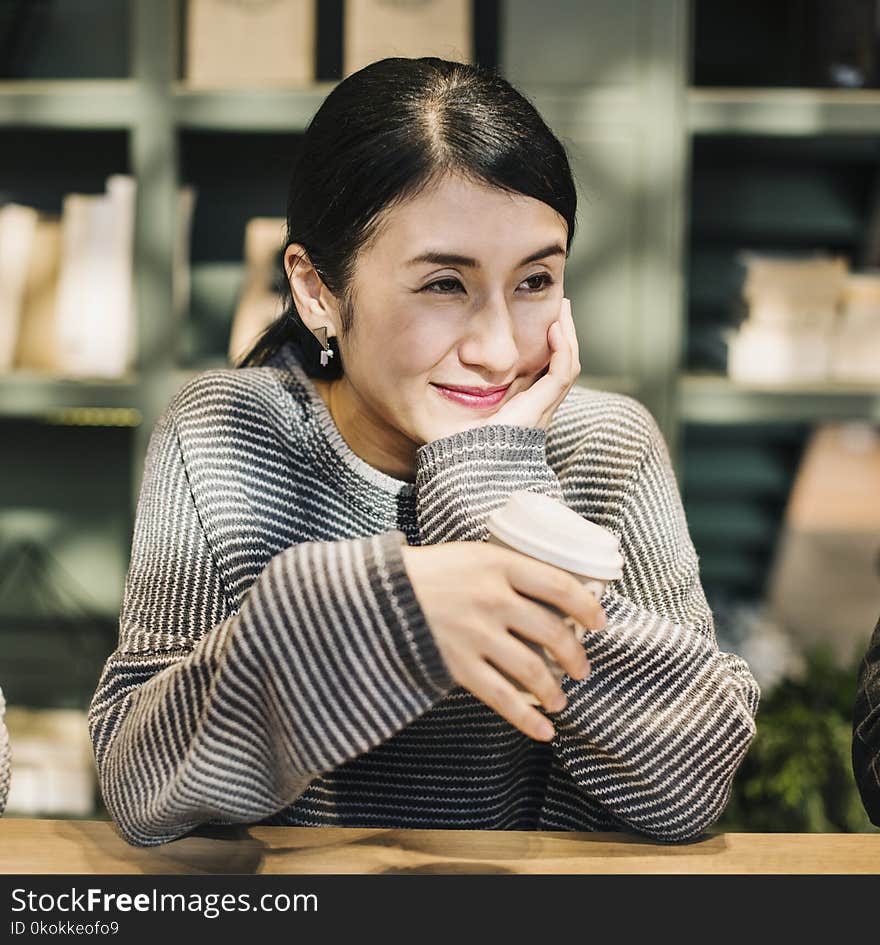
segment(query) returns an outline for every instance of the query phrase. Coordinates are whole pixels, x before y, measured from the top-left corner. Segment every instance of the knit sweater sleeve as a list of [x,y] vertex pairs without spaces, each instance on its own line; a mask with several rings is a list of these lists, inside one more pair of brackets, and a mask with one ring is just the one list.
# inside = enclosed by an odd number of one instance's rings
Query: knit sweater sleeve
[[[625,563],[623,579],[608,585],[602,603],[608,619],[604,631],[587,634],[584,642],[594,670],[585,681],[562,679],[569,705],[554,717],[558,733],[552,745],[558,762],[592,804],[600,803],[620,826],[663,840],[685,840],[700,833],[720,816],[729,796],[732,779],[753,738],[759,690],[744,660],[718,651],[713,621],[699,578],[699,569],[664,439],[648,409],[633,399],[623,426],[637,438],[638,453],[625,473],[625,450],[613,456],[621,480],[604,499],[613,508]],[[588,448],[573,453],[559,475],[547,464],[545,432],[541,429],[491,424],[428,443],[417,452],[420,526],[424,542],[486,539],[485,518],[517,488],[542,492],[576,506],[594,472],[595,454]]]
[[[623,578],[608,585],[601,601],[608,620],[604,630],[586,634],[584,644],[592,664],[592,674],[582,681],[563,678],[568,704],[556,717],[555,755],[580,790],[599,803],[622,825],[665,842],[693,839],[718,819],[728,800],[734,775],[754,736],[759,689],[746,663],[736,655],[719,652],[715,637],[713,617],[700,582],[698,560],[691,539],[665,441],[648,409],[632,401],[645,436],[642,456],[622,500],[618,520],[624,564]],[[566,473],[580,477],[589,473],[574,461]]]
[[422,544],[458,541],[484,541],[488,534],[486,522],[491,513],[503,506],[512,492],[522,489],[563,499],[560,481],[546,459],[546,433],[545,429],[503,424],[488,424],[428,442],[416,451],[417,513]]
[[852,761],[856,783],[866,811],[872,823],[880,827],[880,621],[878,621],[859,671],[853,721]]
[[292,803],[312,780],[389,739],[444,696],[453,685],[407,577],[400,548],[406,537],[398,530],[350,540],[298,543],[272,556],[235,609],[204,532],[183,457],[173,411],[168,408],[153,431],[147,453],[121,613],[118,646],[106,662],[89,709],[89,726],[103,798],[122,836],[132,845],[149,846],[172,840],[207,822],[227,824],[259,821]]

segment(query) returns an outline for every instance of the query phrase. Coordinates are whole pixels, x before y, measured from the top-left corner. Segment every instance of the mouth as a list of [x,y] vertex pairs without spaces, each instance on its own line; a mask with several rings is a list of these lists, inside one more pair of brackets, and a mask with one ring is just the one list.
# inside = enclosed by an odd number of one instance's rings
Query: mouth
[[440,395],[452,401],[472,408],[483,409],[497,405],[503,400],[509,390],[510,384],[503,387],[485,388],[485,393],[480,393],[481,388],[469,388],[447,387],[431,383],[431,386],[435,388]]

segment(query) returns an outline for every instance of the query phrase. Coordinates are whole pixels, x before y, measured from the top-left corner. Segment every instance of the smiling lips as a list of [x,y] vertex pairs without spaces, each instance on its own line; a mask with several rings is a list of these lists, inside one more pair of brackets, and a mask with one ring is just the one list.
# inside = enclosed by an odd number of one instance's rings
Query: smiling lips
[[470,387],[448,387],[432,384],[440,394],[450,400],[470,407],[485,408],[497,405],[504,397],[511,384],[501,387],[488,388]]

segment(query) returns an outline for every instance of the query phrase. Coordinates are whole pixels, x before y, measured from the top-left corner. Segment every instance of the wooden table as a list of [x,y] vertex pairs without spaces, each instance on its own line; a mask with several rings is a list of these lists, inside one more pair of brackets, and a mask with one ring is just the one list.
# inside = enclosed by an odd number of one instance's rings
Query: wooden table
[[0,819],[0,873],[145,874],[503,873],[595,874],[644,873],[703,874],[766,873],[880,873],[880,834],[711,834],[701,841],[680,845],[657,844],[624,834],[556,832],[346,828],[258,827],[200,828],[195,834],[157,847],[135,848],[123,841],[109,821]]

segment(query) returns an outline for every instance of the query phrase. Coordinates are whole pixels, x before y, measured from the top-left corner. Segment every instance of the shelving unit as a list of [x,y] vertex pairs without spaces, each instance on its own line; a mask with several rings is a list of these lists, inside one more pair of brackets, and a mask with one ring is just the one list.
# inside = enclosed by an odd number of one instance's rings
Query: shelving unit
[[[688,0],[503,1],[475,4],[477,49],[533,101],[568,149],[579,190],[578,228],[565,280],[581,340],[582,385],[631,393],[650,407],[667,439],[682,485],[688,516],[708,584],[757,595],[803,439],[816,420],[855,418],[880,421],[880,393],[865,387],[840,385],[782,389],[735,386],[722,373],[714,333],[737,286],[729,256],[739,245],[813,241],[843,249],[859,236],[861,201],[880,150],[880,91],[695,87],[689,83],[694,13]],[[14,184],[36,175],[18,200],[37,192],[58,209],[63,192],[85,186],[81,174],[125,169],[138,179],[135,248],[139,359],[132,377],[119,381],[82,383],[19,375],[0,378],[0,426],[34,423],[33,436],[71,449],[70,426],[88,427],[95,470],[113,457],[115,475],[128,483],[106,513],[117,525],[103,532],[104,557],[118,566],[80,570],[85,584],[121,595],[145,453],[153,425],[172,395],[190,376],[225,363],[225,345],[242,271],[241,250],[245,220],[254,215],[284,216],[289,171],[299,138],[339,76],[342,0],[322,4],[319,19],[319,81],[304,89],[196,91],[181,80],[181,0],[129,0],[123,32],[103,78],[54,78],[44,75],[0,82],[0,169]],[[194,183],[198,192],[192,240],[192,306],[184,324],[171,318],[176,193],[182,183]],[[46,475],[43,522],[64,507],[66,477]],[[738,192],[724,162],[732,153],[754,162]],[[13,490],[0,510],[0,532],[19,501]],[[796,157],[778,188],[779,155]],[[129,445],[127,466],[118,465],[120,435]],[[832,186],[834,161],[843,169],[844,186]],[[92,14],[103,2],[118,12],[118,0],[88,0]],[[52,132],[52,148],[37,148],[37,136]],[[25,150],[3,153],[3,135]],[[115,601],[105,594],[105,610],[112,619]],[[26,155],[42,152],[37,172]],[[732,540],[719,547],[721,531]]]
[[[705,4],[707,33],[701,38],[697,14],[692,18],[692,74],[684,92],[686,103],[683,133],[688,140],[688,249],[684,258],[689,285],[682,309],[687,345],[682,354],[682,370],[675,380],[683,491],[686,511],[710,602],[718,592],[754,599],[762,597],[782,528],[785,507],[806,440],[816,424],[837,421],[880,422],[880,385],[835,382],[779,386],[737,384],[726,376],[722,330],[733,326],[740,314],[732,303],[739,292],[741,275],[733,259],[739,249],[809,251],[822,250],[849,257],[853,270],[861,266],[861,250],[880,179],[880,89],[839,89],[792,87],[734,87],[738,48],[746,35],[756,38],[748,53],[762,46],[767,72],[773,72],[780,86],[789,84],[799,70],[791,43],[778,42],[793,6]],[[724,73],[731,87],[694,84]],[[757,30],[756,15],[775,22]],[[722,64],[712,68],[714,54]]]

